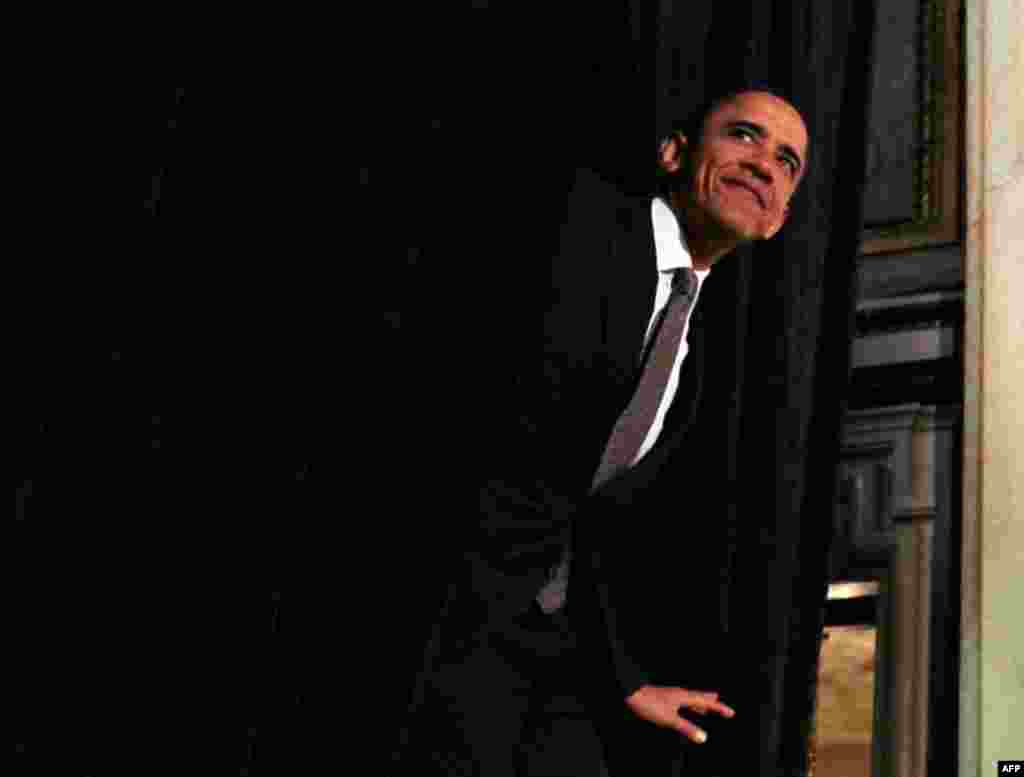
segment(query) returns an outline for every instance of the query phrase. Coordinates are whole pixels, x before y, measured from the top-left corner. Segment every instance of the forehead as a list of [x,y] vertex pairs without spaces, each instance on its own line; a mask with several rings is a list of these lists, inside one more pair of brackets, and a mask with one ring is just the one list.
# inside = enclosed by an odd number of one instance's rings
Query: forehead
[[731,98],[715,108],[708,116],[705,127],[709,130],[737,121],[748,121],[764,127],[776,142],[789,144],[802,155],[806,154],[808,139],[806,126],[798,111],[786,101],[772,94],[763,92],[745,92]]

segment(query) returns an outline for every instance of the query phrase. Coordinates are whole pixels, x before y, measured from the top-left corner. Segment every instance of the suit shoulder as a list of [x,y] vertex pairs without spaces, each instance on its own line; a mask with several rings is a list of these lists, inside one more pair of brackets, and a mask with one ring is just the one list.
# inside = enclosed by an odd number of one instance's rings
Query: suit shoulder
[[613,183],[591,170],[582,168],[577,171],[569,191],[563,231],[578,229],[594,236],[607,235],[612,232],[631,231],[649,220],[651,196],[626,193]]

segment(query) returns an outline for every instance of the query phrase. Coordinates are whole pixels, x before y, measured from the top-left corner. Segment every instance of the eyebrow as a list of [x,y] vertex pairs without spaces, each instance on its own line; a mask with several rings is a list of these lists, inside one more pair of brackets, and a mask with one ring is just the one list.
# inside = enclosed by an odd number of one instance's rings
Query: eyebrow
[[[763,126],[747,120],[735,120],[727,124],[727,128],[743,127],[753,132],[762,138],[766,136],[767,132]],[[793,147],[788,144],[783,143],[779,146],[784,152],[790,155],[797,166],[797,173],[803,166],[803,160]]]

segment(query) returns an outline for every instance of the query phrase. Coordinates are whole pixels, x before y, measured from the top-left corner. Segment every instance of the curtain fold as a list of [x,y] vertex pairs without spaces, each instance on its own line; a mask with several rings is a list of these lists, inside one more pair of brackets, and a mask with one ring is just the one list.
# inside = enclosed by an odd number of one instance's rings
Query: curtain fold
[[[487,107],[503,117],[515,117],[519,158],[527,165],[509,179],[515,191],[530,192],[531,216],[554,215],[558,199],[540,191],[573,165],[586,164],[629,190],[650,188],[655,145],[682,119],[711,95],[743,85],[769,85],[788,97],[805,115],[811,140],[810,165],[784,230],[773,241],[742,248],[717,266],[705,289],[706,327],[711,336],[706,388],[694,440],[703,453],[708,516],[721,540],[719,575],[707,595],[717,595],[721,624],[731,637],[723,652],[731,657],[728,685],[720,690],[740,710],[721,746],[701,749],[709,770],[766,775],[804,775],[825,594],[840,431],[849,372],[867,121],[867,97],[875,3],[850,0],[822,3],[811,0],[740,1],[726,4],[641,0],[623,0],[596,8],[568,4],[536,25],[543,38],[535,36],[526,11],[514,39],[499,61],[510,66],[508,87]],[[480,122],[478,111],[465,124]],[[516,58],[528,48],[529,60]]]
[[[363,179],[382,183],[374,203],[414,203],[403,223],[402,307],[385,315],[386,342],[405,349],[401,365],[381,367],[395,396],[393,426],[425,444],[399,453],[407,487],[381,495],[380,513],[400,516],[380,527],[382,547],[396,534],[417,539],[390,551],[391,562],[422,583],[414,596],[423,602],[447,545],[439,540],[429,560],[421,548],[432,536],[417,502],[459,503],[458,479],[433,452],[438,437],[458,449],[445,420],[452,413],[484,418],[487,397],[447,396],[436,378],[466,369],[459,335],[466,295],[499,282],[504,293],[528,300],[538,246],[552,245],[573,168],[587,165],[630,191],[651,188],[655,145],[679,120],[716,92],[746,84],[771,84],[794,101],[807,120],[811,142],[810,165],[786,227],[774,241],[740,249],[715,268],[703,293],[710,345],[704,402],[694,434],[705,461],[708,520],[722,536],[718,578],[708,582],[729,640],[722,650],[730,669],[722,695],[740,711],[724,736],[712,739],[699,755],[716,774],[803,775],[824,602],[839,433],[848,378],[875,1],[743,0],[727,4],[644,0],[560,4],[543,10],[500,0],[480,3],[436,37],[407,35],[393,91],[411,98],[363,121],[376,154],[363,165]],[[416,627],[388,626],[395,641],[421,640],[428,618],[418,611],[407,616]],[[500,238],[502,255],[523,258],[514,268],[489,266],[487,246]],[[387,149],[391,140],[421,157],[412,167]],[[382,284],[394,283],[395,264],[374,265]],[[375,211],[369,221],[387,231],[392,222]]]
[[[811,142],[810,165],[786,227],[774,241],[743,248],[717,266],[704,290],[707,332],[712,332],[704,401],[695,433],[708,472],[708,518],[722,538],[719,572],[706,595],[716,596],[731,670],[722,693],[740,711],[717,748],[714,735],[700,757],[723,774],[798,775],[806,771],[806,748],[823,608],[840,423],[847,382],[866,127],[866,90],[875,2],[792,0],[686,3],[669,0],[620,0],[600,4],[569,2],[540,11],[510,2],[482,2],[444,38],[457,46],[418,45],[429,67],[409,68],[404,92],[437,96],[401,122],[411,147],[443,153],[416,168],[444,186],[416,210],[409,251],[412,305],[402,313],[394,341],[409,343],[407,368],[416,374],[439,375],[463,369],[457,345],[442,333],[459,331],[460,297],[484,271],[529,300],[530,258],[556,231],[571,169],[584,164],[629,190],[648,190],[653,183],[654,151],[660,139],[709,95],[745,84],[770,84],[791,98],[807,119]],[[521,247],[522,262],[513,269],[487,267],[495,210],[502,212],[503,255],[516,255],[507,245]],[[439,407],[447,400],[428,383],[416,388],[432,399],[403,408],[404,416],[428,437],[432,422],[417,421],[417,407]],[[371,163],[389,181],[418,184],[426,179],[386,175],[397,160]],[[486,413],[486,398],[462,397],[460,412]],[[409,551],[401,559],[412,570],[426,566]],[[423,470],[412,476],[418,484],[436,480]],[[460,498],[451,481],[443,486],[452,501]]]
[[[707,301],[708,329],[720,333],[723,354],[711,366],[699,441],[718,463],[715,493],[727,496],[707,503],[726,524],[726,540],[718,591],[723,621],[730,635],[731,688],[723,689],[739,711],[729,743],[746,742],[754,746],[709,748],[703,753],[709,765],[729,773],[804,775],[822,623],[841,419],[844,412],[855,296],[855,273],[866,138],[867,93],[874,5],[851,0],[826,4],[792,0],[788,2],[744,2],[715,7],[703,41],[694,39],[706,26],[688,27],[684,4],[661,5],[659,52],[681,52],[662,58],[678,63],[673,71],[658,70],[661,116],[684,115],[705,96],[739,84],[770,84],[791,98],[805,116],[811,137],[810,166],[786,228],[772,241],[743,249],[716,268]],[[703,63],[704,83],[689,91],[674,82],[680,72],[696,72]]]

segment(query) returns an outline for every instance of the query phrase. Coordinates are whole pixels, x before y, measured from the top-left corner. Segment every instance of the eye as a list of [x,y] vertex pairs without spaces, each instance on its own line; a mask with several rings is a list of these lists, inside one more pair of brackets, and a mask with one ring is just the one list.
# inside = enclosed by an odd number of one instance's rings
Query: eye
[[751,130],[745,127],[737,126],[738,127],[733,127],[730,134],[734,137],[753,142],[757,140],[757,135]]
[[798,165],[795,160],[788,156],[784,155],[779,157],[782,162],[788,169],[790,175],[795,176],[798,170]]

